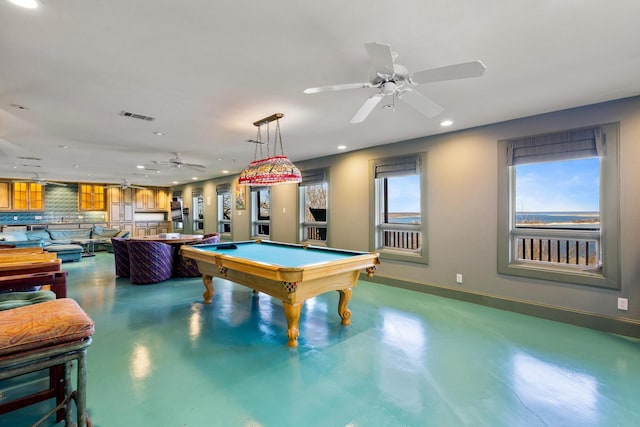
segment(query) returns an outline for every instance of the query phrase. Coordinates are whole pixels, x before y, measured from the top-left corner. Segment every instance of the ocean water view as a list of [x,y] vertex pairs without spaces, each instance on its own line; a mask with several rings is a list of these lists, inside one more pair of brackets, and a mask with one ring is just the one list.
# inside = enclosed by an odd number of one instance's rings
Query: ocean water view
[[537,225],[541,226],[558,225],[564,225],[569,224],[574,225],[595,226],[599,226],[600,220],[600,216],[599,212],[525,212],[516,212],[516,225]]
[[[588,228],[599,228],[600,220],[600,216],[599,212],[588,212],[584,211],[574,212],[516,212],[516,226],[537,226],[541,227],[545,226],[549,227],[570,225],[571,227]],[[420,224],[420,216],[416,213],[389,213],[389,223],[408,224]]]

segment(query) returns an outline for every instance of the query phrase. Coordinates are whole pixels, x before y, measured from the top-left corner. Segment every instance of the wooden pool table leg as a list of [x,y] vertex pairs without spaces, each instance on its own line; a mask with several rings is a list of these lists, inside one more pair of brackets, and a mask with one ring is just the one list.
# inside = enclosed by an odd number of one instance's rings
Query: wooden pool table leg
[[209,275],[203,275],[202,277],[203,283],[205,287],[205,291],[203,294],[204,302],[208,304],[210,304],[214,295],[213,280],[213,276]]
[[283,301],[283,305],[288,327],[287,331],[288,339],[288,347],[298,347],[299,323],[302,305],[302,303],[291,304],[287,302]]
[[347,289],[338,290],[339,294],[338,313],[342,320],[342,325],[351,325],[351,311],[347,306],[352,296],[352,288],[345,288]]

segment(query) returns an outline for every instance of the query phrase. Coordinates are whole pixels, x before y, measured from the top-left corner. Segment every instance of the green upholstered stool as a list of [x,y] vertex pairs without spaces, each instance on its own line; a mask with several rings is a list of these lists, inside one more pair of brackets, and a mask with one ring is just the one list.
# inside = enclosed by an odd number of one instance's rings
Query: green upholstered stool
[[7,310],[28,305],[53,300],[57,297],[54,292],[46,290],[39,290],[35,291],[20,291],[0,293],[0,311]]

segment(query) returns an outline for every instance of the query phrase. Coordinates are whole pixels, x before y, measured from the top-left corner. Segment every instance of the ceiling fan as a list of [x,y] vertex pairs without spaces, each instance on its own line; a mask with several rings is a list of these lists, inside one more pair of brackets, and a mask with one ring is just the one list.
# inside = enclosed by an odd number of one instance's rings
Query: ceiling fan
[[432,118],[444,111],[442,107],[421,93],[413,90],[412,86],[434,82],[482,76],[486,68],[481,61],[474,61],[462,63],[410,73],[405,67],[394,62],[398,54],[393,52],[390,46],[382,43],[373,42],[364,44],[373,67],[372,77],[369,82],[341,84],[304,89],[304,93],[310,94],[324,92],[363,88],[378,88],[379,92],[369,97],[351,119],[350,123],[359,123],[363,122],[383,98],[390,95],[402,100],[427,117]]
[[146,188],[144,187],[143,187],[128,183],[129,182],[125,179],[124,178],[120,184],[107,185],[106,188],[120,188],[124,190],[129,189],[127,188],[142,189]]
[[201,170],[202,169],[206,169],[206,166],[199,164],[189,163],[185,163],[181,158],[181,153],[177,152],[172,153],[176,156],[173,158],[171,158],[167,161],[152,161],[152,163],[159,165],[169,166],[174,167],[179,169],[184,167]]
[[24,180],[17,180],[13,182],[24,182],[26,181],[36,183],[45,186],[49,184],[53,185],[62,186],[67,186],[67,184],[59,182],[51,181],[43,179],[45,178],[40,177],[38,173],[36,173],[32,178]]

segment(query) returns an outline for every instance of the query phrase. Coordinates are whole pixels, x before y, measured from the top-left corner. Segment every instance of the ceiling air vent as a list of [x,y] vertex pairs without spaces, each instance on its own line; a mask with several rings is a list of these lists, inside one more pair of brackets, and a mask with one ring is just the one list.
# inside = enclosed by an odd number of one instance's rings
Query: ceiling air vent
[[19,156],[18,159],[27,160],[33,160],[38,161],[42,160],[42,158],[27,156]]
[[155,118],[150,116],[146,116],[141,114],[134,113],[122,110],[120,113],[121,116],[137,119],[148,121],[152,121],[156,119]]

